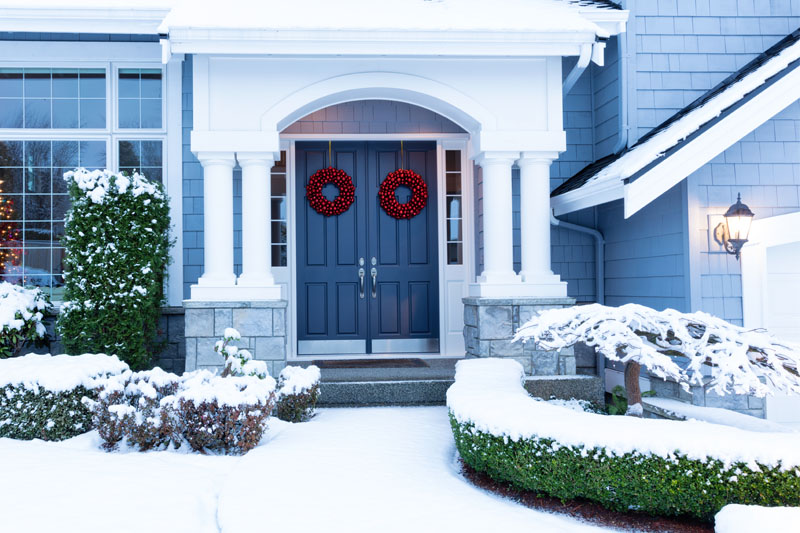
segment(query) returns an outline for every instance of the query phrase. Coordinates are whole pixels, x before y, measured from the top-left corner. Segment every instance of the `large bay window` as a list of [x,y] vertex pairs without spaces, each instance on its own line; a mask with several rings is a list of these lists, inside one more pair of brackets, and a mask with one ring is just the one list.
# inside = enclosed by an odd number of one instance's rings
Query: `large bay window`
[[164,179],[166,129],[164,123],[164,75],[160,65],[128,65],[109,62],[77,65],[22,65],[0,64],[0,281],[40,286],[56,301],[61,299],[63,288],[63,250],[60,240],[64,232],[64,216],[69,207],[69,199],[63,173],[76,167],[95,169],[108,168],[125,172],[139,171],[149,178],[160,181]]

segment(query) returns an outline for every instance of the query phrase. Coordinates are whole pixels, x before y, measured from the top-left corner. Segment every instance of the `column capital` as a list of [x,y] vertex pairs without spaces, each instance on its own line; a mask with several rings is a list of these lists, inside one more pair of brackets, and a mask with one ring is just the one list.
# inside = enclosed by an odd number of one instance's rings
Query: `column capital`
[[559,154],[558,152],[548,151],[525,151],[520,153],[519,159],[517,161],[518,167],[526,164],[541,163],[545,163],[549,164],[558,158]]
[[265,164],[271,167],[274,163],[274,161],[280,157],[273,152],[269,152],[266,151],[262,152],[236,152],[236,159],[243,168],[249,165]]
[[233,152],[218,151],[201,151],[199,152],[195,152],[195,155],[203,167],[210,165],[223,165],[232,168],[235,166],[236,160]]
[[506,164],[510,165],[519,158],[520,153],[513,151],[485,151],[479,153],[474,158],[475,163],[482,167],[485,165],[498,164]]

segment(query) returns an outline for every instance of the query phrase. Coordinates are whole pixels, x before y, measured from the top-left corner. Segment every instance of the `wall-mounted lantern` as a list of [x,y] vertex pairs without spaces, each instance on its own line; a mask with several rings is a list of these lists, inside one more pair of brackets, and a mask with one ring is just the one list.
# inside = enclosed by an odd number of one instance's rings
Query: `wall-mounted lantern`
[[734,255],[738,260],[743,246],[748,240],[749,233],[751,224],[754,214],[747,205],[741,202],[741,196],[739,193],[736,203],[730,206],[724,216],[725,221],[717,226],[714,231],[715,240],[724,247],[727,252]]

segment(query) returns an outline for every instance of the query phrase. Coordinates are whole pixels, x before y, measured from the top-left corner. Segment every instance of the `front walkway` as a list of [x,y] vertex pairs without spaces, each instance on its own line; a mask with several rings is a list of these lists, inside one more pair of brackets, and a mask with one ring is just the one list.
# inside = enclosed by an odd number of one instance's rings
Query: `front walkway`
[[376,532],[483,531],[589,532],[602,530],[568,518],[535,511],[489,494],[465,482],[459,474],[446,408],[441,407],[399,408],[325,409],[307,424],[291,425],[275,421],[265,442],[242,458],[215,457],[167,452],[109,454],[95,449],[98,438],[94,433],[62,443],[25,442],[0,439],[0,470],[5,488],[0,507],[4,531],[47,532],[209,532],[238,533],[272,531]]

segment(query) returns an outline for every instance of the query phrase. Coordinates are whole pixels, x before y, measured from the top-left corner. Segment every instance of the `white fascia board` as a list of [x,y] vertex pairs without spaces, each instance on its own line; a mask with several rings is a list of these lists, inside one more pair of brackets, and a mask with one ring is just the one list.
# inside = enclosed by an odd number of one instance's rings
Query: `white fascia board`
[[700,134],[633,181],[625,185],[624,218],[628,218],[637,212],[725,150],[797,100],[800,95],[796,89],[800,84],[800,67],[790,72]]
[[74,62],[109,61],[161,61],[161,46],[155,42],[117,42],[95,41],[25,41],[0,41],[0,55],[3,59],[3,65],[12,65],[16,63],[29,65],[33,62],[69,61]]
[[595,34],[590,32],[580,33],[533,33],[417,32],[258,30],[224,30],[175,28],[170,30],[169,44],[173,53],[206,54],[264,54],[284,56],[322,56],[337,55],[360,56],[436,56],[495,57],[571,56],[580,54],[581,45],[595,42]]
[[117,8],[85,8],[75,7],[53,8],[22,8],[0,7],[0,31],[7,32],[79,33],[138,34],[148,34],[157,35],[159,26],[170,10],[169,8],[138,8],[133,7]]
[[623,198],[623,184],[621,180],[612,178],[588,183],[582,187],[551,198],[551,206],[556,216],[562,215],[577,211]]
[[592,9],[588,10],[581,10],[580,12],[583,17],[593,22],[599,26],[610,35],[616,35],[625,32],[630,12],[627,10],[601,10]]

